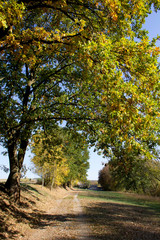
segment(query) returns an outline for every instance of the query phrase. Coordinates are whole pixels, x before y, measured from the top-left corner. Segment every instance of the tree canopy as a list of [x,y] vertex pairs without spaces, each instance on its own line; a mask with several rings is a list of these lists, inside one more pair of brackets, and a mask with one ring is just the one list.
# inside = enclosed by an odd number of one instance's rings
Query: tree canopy
[[129,150],[133,146],[149,153],[149,150],[144,143],[149,139],[158,143],[159,139],[159,75],[158,58],[160,50],[155,44],[156,40],[149,41],[146,31],[142,30],[142,26],[153,5],[156,11],[160,6],[159,1],[137,0],[102,0],[98,1],[94,0],[68,0],[28,1],[9,0],[0,2],[0,79],[1,83],[0,90],[0,138],[3,146],[7,148],[10,162],[10,174],[6,186],[19,200],[19,176],[27,146],[34,130],[48,121],[52,121],[53,125],[65,119],[68,127],[85,132],[91,143],[100,143],[99,147],[107,151],[110,146],[122,141]]

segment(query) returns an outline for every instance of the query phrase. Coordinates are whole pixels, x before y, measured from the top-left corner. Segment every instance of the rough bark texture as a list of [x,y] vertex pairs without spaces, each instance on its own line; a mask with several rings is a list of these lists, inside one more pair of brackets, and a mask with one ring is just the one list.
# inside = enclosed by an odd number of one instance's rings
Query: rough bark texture
[[13,139],[8,142],[8,153],[10,165],[10,173],[7,180],[5,184],[5,186],[8,190],[8,192],[12,201],[13,201],[16,203],[20,203],[20,178],[21,174],[20,174],[23,163],[24,158],[26,150],[28,144],[28,140],[21,139],[20,149],[18,151],[17,148],[17,139],[15,138],[11,138]]
[[16,203],[20,203],[20,171],[19,173],[18,169],[14,171],[14,174],[13,172],[9,174],[9,176],[5,185],[5,186],[8,190],[10,197],[11,201],[14,201]]
[[5,185],[5,186],[8,190],[9,194],[11,198],[14,202],[19,203],[20,201],[20,170],[18,162],[16,147],[13,145],[8,148],[9,157],[10,165],[10,173]]

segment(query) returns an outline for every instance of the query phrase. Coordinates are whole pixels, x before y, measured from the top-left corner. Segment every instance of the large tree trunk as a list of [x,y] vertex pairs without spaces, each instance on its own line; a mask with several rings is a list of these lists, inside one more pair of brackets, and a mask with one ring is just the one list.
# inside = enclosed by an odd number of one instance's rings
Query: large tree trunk
[[20,170],[18,161],[17,150],[16,143],[10,143],[8,146],[8,153],[10,165],[10,173],[5,185],[6,189],[7,188],[12,201],[19,203],[20,201]]
[[[26,122],[26,116],[25,118],[25,122],[23,118],[24,118],[25,114],[27,117],[27,108],[29,100],[30,92],[31,94],[30,90],[31,78],[26,88],[23,101],[23,114],[19,126],[13,128],[9,128],[7,132],[8,134],[8,153],[10,165],[10,173],[5,185],[5,186],[9,191],[9,193],[14,202],[19,203],[20,201],[20,172],[23,164],[24,158],[28,144],[29,139],[30,139],[32,127],[33,123],[31,121],[27,123]],[[26,67],[26,75],[28,79],[29,77],[27,64]]]
[[8,190],[11,200],[15,202],[16,203],[20,203],[20,182],[21,170],[23,163],[26,150],[28,144],[28,140],[21,137],[21,142],[19,151],[17,151],[17,140],[13,138],[8,143],[8,153],[10,165],[10,173],[8,178],[5,184],[5,186]]
[[20,173],[19,168],[15,165],[17,164],[12,163],[12,167],[13,166],[11,171],[10,172],[9,176],[6,182],[5,186],[8,190],[10,197],[11,201],[12,201],[19,204],[20,202]]

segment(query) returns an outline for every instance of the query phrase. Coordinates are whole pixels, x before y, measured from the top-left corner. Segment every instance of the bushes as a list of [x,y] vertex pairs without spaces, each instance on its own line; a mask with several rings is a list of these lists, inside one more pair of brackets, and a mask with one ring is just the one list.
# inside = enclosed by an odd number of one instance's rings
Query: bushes
[[102,170],[99,171],[99,178],[98,182],[102,187],[104,190],[109,191],[121,190],[132,191],[137,193],[141,193],[154,196],[160,196],[160,192],[159,169],[159,163],[152,161],[141,161],[135,158],[132,162],[130,158],[130,165],[128,160],[128,166],[126,166],[126,161],[121,161],[121,165],[119,162],[112,161],[105,165]]
[[107,191],[116,190],[116,182],[115,182],[113,177],[112,176],[110,171],[109,164],[105,164],[104,168],[103,169],[99,171],[99,177],[98,182],[102,187],[103,189]]

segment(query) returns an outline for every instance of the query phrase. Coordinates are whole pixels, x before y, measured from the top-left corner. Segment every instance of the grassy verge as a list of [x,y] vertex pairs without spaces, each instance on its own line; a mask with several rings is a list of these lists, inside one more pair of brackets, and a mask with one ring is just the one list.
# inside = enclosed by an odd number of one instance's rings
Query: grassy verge
[[119,192],[105,191],[95,191],[89,190],[87,191],[82,191],[79,195],[80,198],[86,198],[91,199],[97,201],[101,201],[113,203],[117,203],[131,205],[145,207],[153,209],[158,212],[160,213],[160,198],[152,197],[150,196],[140,195],[132,193]]
[[90,227],[92,234],[91,239],[112,240],[160,240],[160,199],[151,197],[128,193],[119,192],[115,192],[93,191],[89,190],[87,191],[82,191],[79,193],[79,197],[83,206],[86,218]]

